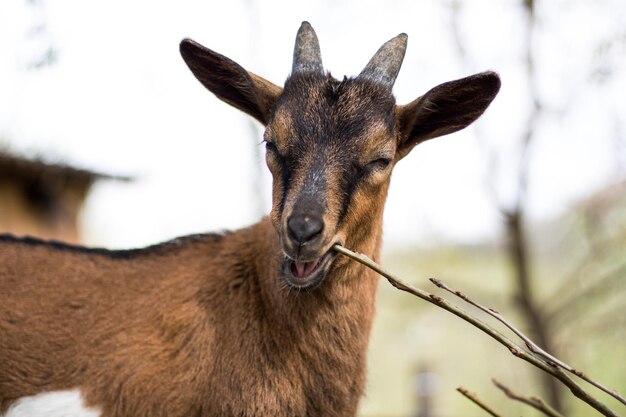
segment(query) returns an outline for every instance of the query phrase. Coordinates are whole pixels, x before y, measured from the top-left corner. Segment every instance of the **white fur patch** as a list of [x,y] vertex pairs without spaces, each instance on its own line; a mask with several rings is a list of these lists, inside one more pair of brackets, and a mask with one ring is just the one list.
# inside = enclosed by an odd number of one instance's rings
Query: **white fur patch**
[[43,393],[32,396],[22,397],[12,404],[5,414],[1,417],[100,417],[100,411],[96,409],[86,407],[79,389],[67,391],[58,391]]

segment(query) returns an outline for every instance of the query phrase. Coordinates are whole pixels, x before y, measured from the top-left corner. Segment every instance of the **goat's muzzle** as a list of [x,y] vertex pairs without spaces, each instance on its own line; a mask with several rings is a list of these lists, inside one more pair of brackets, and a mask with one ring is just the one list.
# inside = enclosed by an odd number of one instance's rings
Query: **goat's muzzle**
[[289,287],[300,289],[310,289],[319,285],[323,280],[331,266],[335,254],[332,249],[332,236],[327,235],[328,231],[322,217],[312,210],[294,210],[288,217],[283,227],[282,242],[285,257],[283,265],[283,275]]

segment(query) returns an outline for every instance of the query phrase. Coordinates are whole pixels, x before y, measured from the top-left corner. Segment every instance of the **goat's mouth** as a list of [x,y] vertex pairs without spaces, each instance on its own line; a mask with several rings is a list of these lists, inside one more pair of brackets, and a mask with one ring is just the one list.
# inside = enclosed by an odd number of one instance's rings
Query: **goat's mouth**
[[284,277],[288,285],[293,288],[302,290],[315,288],[323,281],[329,269],[336,254],[331,248],[325,254],[320,257],[312,259],[306,261],[302,260],[295,260],[285,255],[283,266]]

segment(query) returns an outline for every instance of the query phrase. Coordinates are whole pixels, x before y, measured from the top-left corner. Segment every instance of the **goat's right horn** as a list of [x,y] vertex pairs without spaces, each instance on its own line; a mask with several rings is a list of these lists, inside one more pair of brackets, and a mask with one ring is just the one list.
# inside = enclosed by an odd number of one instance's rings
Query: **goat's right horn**
[[304,21],[299,28],[296,39],[293,56],[293,60],[292,73],[305,72],[314,72],[323,73],[323,67],[318,39],[316,34],[311,25],[306,21]]
[[390,89],[393,87],[403,61],[407,45],[408,36],[404,33],[402,33],[383,44],[359,75],[358,78],[367,79],[383,85]]

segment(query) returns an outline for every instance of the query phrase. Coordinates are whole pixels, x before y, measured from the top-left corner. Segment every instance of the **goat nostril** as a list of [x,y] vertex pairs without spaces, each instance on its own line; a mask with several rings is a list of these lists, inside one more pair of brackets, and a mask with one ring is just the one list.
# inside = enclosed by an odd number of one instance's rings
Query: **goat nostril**
[[288,221],[288,227],[291,237],[299,243],[302,244],[311,240],[322,231],[324,225],[322,219],[314,216],[306,215],[292,215]]

